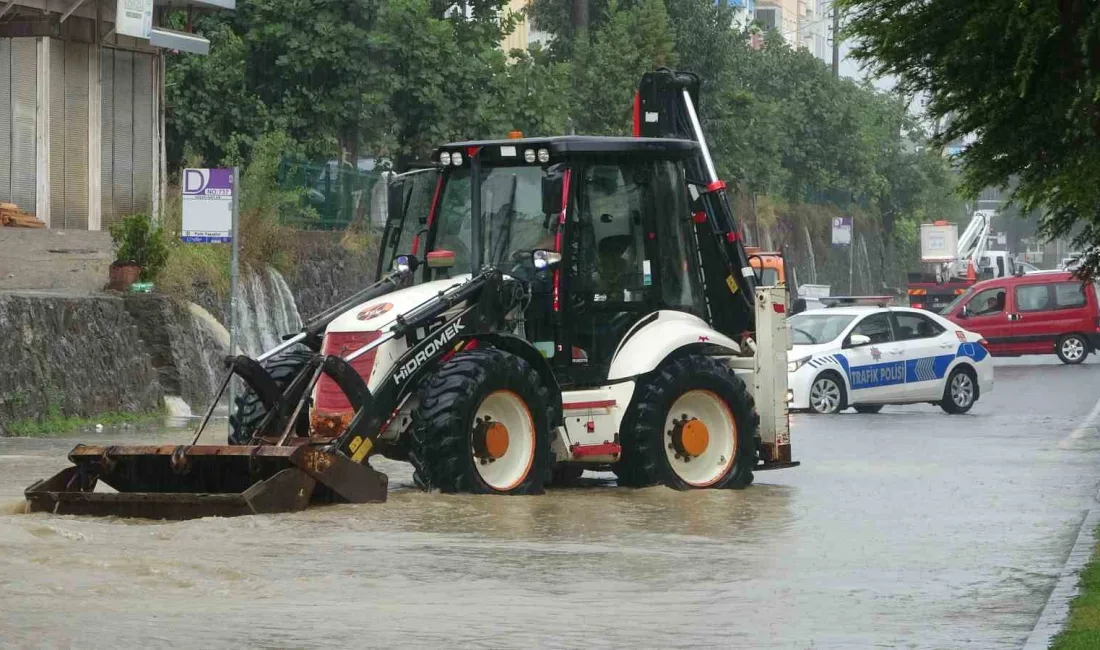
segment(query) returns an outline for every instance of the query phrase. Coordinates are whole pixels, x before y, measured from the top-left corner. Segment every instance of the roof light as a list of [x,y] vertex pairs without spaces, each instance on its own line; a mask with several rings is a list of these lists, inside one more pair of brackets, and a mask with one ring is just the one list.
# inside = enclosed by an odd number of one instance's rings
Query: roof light
[[535,150],[531,149],[527,149],[524,153],[524,158],[527,163],[532,164],[536,162],[536,154]]
[[522,131],[517,130],[509,131],[508,139],[522,139],[523,135]]
[[461,166],[463,163],[463,157],[461,153],[456,151],[451,154],[451,164],[455,166]]
[[550,158],[550,153],[548,149],[543,148],[538,150],[537,154],[539,163],[545,164],[549,162]]
[[447,166],[451,164],[451,154],[445,151],[440,153],[439,160],[442,165]]

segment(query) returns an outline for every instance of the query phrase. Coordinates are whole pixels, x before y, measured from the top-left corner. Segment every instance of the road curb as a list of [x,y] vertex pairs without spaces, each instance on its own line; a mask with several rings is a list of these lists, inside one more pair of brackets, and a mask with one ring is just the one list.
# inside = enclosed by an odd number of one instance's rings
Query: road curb
[[[1068,617],[1070,601],[1076,596],[1079,574],[1090,558],[1095,544],[1094,531],[1100,523],[1100,508],[1094,507],[1089,510],[1081,524],[1076,541],[1061,571],[1057,582],[1022,650],[1048,650],[1052,640],[1060,632]],[[1100,501],[1100,491],[1095,498]]]

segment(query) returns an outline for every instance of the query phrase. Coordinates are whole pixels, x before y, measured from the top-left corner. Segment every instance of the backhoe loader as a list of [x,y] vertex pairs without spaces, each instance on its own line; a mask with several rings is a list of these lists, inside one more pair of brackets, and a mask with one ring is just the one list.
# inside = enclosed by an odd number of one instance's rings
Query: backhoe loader
[[758,287],[696,114],[699,81],[693,74],[661,70],[644,75],[635,103],[635,137],[564,136],[450,143],[432,152],[433,169],[414,178],[435,180],[427,211],[410,209],[411,190],[401,182],[392,187],[383,256],[388,272],[377,282],[314,319],[282,344],[256,359],[230,356],[222,390],[237,376],[249,387],[234,406],[230,445],[197,445],[214,409],[211,405],[190,444],[149,447],[78,446],[68,455],[73,465],[24,491],[33,511],[173,518],[294,511],[315,503],[384,501],[388,480],[368,464],[377,453],[412,463],[416,485],[427,490],[508,495],[541,493],[551,482],[589,469],[613,471],[622,486],[666,485],[675,489],[742,488],[752,483],[755,471],[793,467],[788,424],[786,293],[784,287]]

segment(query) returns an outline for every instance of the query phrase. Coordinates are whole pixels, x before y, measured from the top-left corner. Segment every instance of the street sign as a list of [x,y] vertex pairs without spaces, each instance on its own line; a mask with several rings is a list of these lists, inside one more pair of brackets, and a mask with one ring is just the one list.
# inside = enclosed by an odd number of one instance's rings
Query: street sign
[[152,31],[152,19],[154,0],[117,0],[116,7],[116,21],[115,30],[117,34],[144,39],[149,39]]
[[852,217],[837,217],[832,219],[832,245],[847,246],[851,244],[852,238]]
[[181,237],[184,242],[195,243],[229,243],[233,241],[234,229],[233,207],[234,201],[234,175],[232,169],[190,169],[184,169],[183,180],[183,205]]

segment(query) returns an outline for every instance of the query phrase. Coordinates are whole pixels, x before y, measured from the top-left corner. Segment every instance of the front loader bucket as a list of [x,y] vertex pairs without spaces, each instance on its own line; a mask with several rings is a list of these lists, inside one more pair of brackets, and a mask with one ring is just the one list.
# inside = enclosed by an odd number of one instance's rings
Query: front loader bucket
[[[211,516],[227,516],[298,511],[314,503],[354,503],[385,502],[388,484],[386,475],[324,447],[307,443],[293,446],[197,446],[175,445],[153,446],[77,446],[68,457],[74,464],[48,479],[39,481],[24,491],[31,511],[67,514],[134,517],[175,520]],[[115,492],[94,492],[98,483],[114,488]]]

